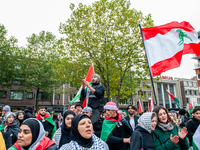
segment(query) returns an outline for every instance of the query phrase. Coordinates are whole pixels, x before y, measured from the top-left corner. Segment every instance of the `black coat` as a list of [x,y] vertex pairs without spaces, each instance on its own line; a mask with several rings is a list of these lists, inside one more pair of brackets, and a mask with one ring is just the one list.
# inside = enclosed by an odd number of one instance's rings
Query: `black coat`
[[131,137],[130,150],[140,150],[142,148],[145,150],[154,150],[154,141],[151,134],[145,129],[139,126],[137,126],[134,131]]
[[200,121],[199,121],[193,117],[193,118],[189,120],[186,124],[186,127],[188,132],[187,137],[189,138],[190,146],[192,146],[192,138],[196,130],[200,124]]
[[[139,116],[135,115],[134,116],[135,128],[137,126],[138,122]],[[125,118],[130,126],[132,126],[130,124],[130,119],[128,114]],[[131,127],[131,128],[132,128],[133,127]]]
[[46,149],[44,150],[58,150],[57,147],[56,143],[55,145],[54,143],[53,145],[49,147]]
[[132,130],[130,126],[127,121],[123,118],[122,119],[120,122],[122,123],[122,126],[116,126],[108,137],[107,142],[108,145],[110,150],[125,150],[128,146],[129,148],[129,144],[124,144],[123,141],[124,138],[129,138],[132,134]]
[[4,132],[4,130],[1,131],[5,142],[6,148],[7,149],[11,147],[17,140],[17,136],[19,129],[19,127],[17,123],[13,122],[9,127],[8,125],[6,132]]
[[47,137],[49,137],[51,140],[52,134],[52,133],[54,126],[52,124],[45,120],[43,123],[43,120],[40,120],[38,119],[43,125],[45,131],[49,133]]
[[[89,98],[88,105],[90,107],[93,109],[99,109],[99,111],[103,111],[102,110],[103,105],[102,105],[104,97],[105,87],[99,83],[96,83],[92,84],[92,86],[95,90],[95,92],[93,93],[96,97],[97,98],[93,97]],[[81,97],[80,99],[82,103],[87,95],[86,94],[87,91],[86,90],[82,90],[81,93]]]
[[32,115],[32,111],[28,109],[25,109],[24,111],[25,115],[24,113],[24,119],[22,120],[25,120],[29,118],[36,118],[34,117],[36,116]]
[[98,121],[97,121],[93,124],[93,128],[96,136],[100,138],[102,128],[102,124],[103,122],[101,118],[99,118]]

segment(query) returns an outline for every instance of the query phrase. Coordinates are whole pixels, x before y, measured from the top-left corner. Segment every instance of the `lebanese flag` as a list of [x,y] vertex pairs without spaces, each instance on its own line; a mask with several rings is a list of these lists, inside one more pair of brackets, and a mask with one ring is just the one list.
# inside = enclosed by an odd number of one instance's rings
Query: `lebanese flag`
[[147,57],[151,71],[151,73],[153,77],[158,75],[166,71],[180,66],[182,55],[187,54],[196,54],[196,56],[200,56],[200,40],[198,39],[198,35],[194,28],[188,23],[189,22],[184,21],[180,23],[174,21],[172,22],[164,25],[148,28],[142,28],[143,35],[144,39],[144,43]]
[[139,100],[138,113],[138,114],[142,112],[143,112],[140,100]]
[[[94,70],[93,65],[92,63],[91,65],[86,76],[85,80],[89,82],[90,86],[92,82],[92,75],[94,74]],[[80,101],[81,94],[82,88],[82,84],[80,88],[79,89],[79,90],[76,95],[74,99],[70,102],[70,105],[75,102]],[[82,105],[84,108],[87,106],[87,97],[86,96],[83,102]],[[87,88],[86,86],[85,91]]]
[[152,97],[151,100],[150,111],[152,112],[154,108],[154,102]]

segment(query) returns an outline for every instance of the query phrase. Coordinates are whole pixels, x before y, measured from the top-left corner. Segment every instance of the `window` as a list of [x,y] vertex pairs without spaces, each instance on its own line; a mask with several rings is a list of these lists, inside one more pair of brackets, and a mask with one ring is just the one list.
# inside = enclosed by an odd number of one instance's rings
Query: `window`
[[6,98],[7,92],[5,91],[0,91],[0,98]]
[[10,93],[10,100],[23,100],[23,92],[21,91],[16,91],[12,90]]
[[147,91],[143,91],[143,94],[146,99],[147,97]]
[[188,86],[187,81],[183,81],[184,85],[184,86]]
[[14,82],[13,80],[13,85],[21,85],[21,82],[16,80]]
[[27,92],[27,97],[28,99],[32,99],[33,97],[33,92]]
[[73,100],[74,96],[74,94],[72,93],[70,93],[70,101]]
[[200,98],[197,98],[197,104],[199,104],[200,102]]
[[162,97],[163,92],[162,94],[161,84],[157,84],[158,92],[159,105],[163,105],[163,95]]
[[[165,106],[166,108],[170,108],[169,96],[166,90],[164,90],[164,94]],[[167,84],[163,84],[163,87],[164,89],[168,89],[168,85]]]
[[188,84],[191,88],[192,86],[192,82],[189,82],[188,80]]
[[150,91],[148,91],[148,98],[152,98],[152,92]]
[[39,92],[38,95],[38,100],[41,101],[50,101],[51,99],[51,93],[43,92]]
[[150,86],[151,86],[151,82],[147,82],[147,85]]
[[189,103],[189,98],[186,98],[186,102]]
[[189,90],[189,94],[192,95],[193,95],[193,91],[191,90]]
[[200,74],[198,74],[197,77],[198,80],[200,80]]
[[59,100],[60,98],[60,94],[55,94],[55,100]]
[[193,87],[197,87],[197,82],[193,82]]
[[143,81],[142,83],[142,87],[144,87],[145,83]]
[[189,91],[187,90],[185,90],[185,94],[188,95],[189,95]]

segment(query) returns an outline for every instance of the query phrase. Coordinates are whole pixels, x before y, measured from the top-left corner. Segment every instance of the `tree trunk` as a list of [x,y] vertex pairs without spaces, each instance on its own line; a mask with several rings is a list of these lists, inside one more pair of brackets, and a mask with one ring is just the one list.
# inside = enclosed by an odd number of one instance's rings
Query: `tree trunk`
[[36,99],[36,112],[38,112],[38,98],[39,92],[39,88],[37,88]]

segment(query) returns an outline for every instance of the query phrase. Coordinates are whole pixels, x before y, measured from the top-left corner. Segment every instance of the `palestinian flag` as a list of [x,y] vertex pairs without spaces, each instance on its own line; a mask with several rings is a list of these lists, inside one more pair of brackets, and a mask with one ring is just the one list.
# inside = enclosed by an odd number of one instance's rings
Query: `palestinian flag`
[[[93,65],[92,63],[91,65],[86,76],[85,80],[88,81],[91,86],[92,80],[92,75],[94,74],[94,70]],[[79,101],[81,96],[82,86],[81,84],[81,87],[80,87],[78,92],[77,93],[75,97],[70,103],[70,105],[75,102]],[[84,99],[82,106],[85,107],[87,106],[87,97],[85,97],[85,101]],[[85,87],[85,91],[87,88],[88,87]]]
[[121,120],[121,116],[118,112],[117,114],[118,116],[118,120],[112,119],[114,118],[109,118],[108,116],[104,119],[102,127],[101,136],[100,134],[100,139],[101,139],[105,142],[106,142],[108,137],[113,130],[116,126]]
[[180,23],[174,21],[172,22],[164,25],[148,28],[142,28],[143,37],[148,61],[152,76],[156,76],[166,71],[180,66],[182,55],[187,54],[196,54],[196,56],[200,56],[200,40],[198,39],[198,35],[194,28],[188,23],[189,22],[184,21]]
[[193,150],[200,150],[200,127],[199,125],[194,135],[193,136],[192,144],[193,146]]
[[192,115],[193,107],[190,99],[189,104],[189,110],[190,118]]
[[166,89],[167,93],[168,93],[172,100],[174,100],[174,101],[180,110],[182,108],[180,107],[178,98],[176,97]]
[[0,124],[0,131],[2,131],[5,127],[5,125],[4,124]]
[[139,100],[138,113],[138,115],[143,112],[142,107],[140,100]]
[[[45,112],[44,120],[48,121],[52,126],[53,124],[53,128],[52,135],[51,139],[53,139],[53,136],[56,131],[56,128],[53,120],[51,116],[46,113]],[[43,120],[40,115],[39,113],[36,118],[36,119],[41,120]]]
[[150,111],[152,112],[154,108],[154,101],[152,97],[151,100]]

